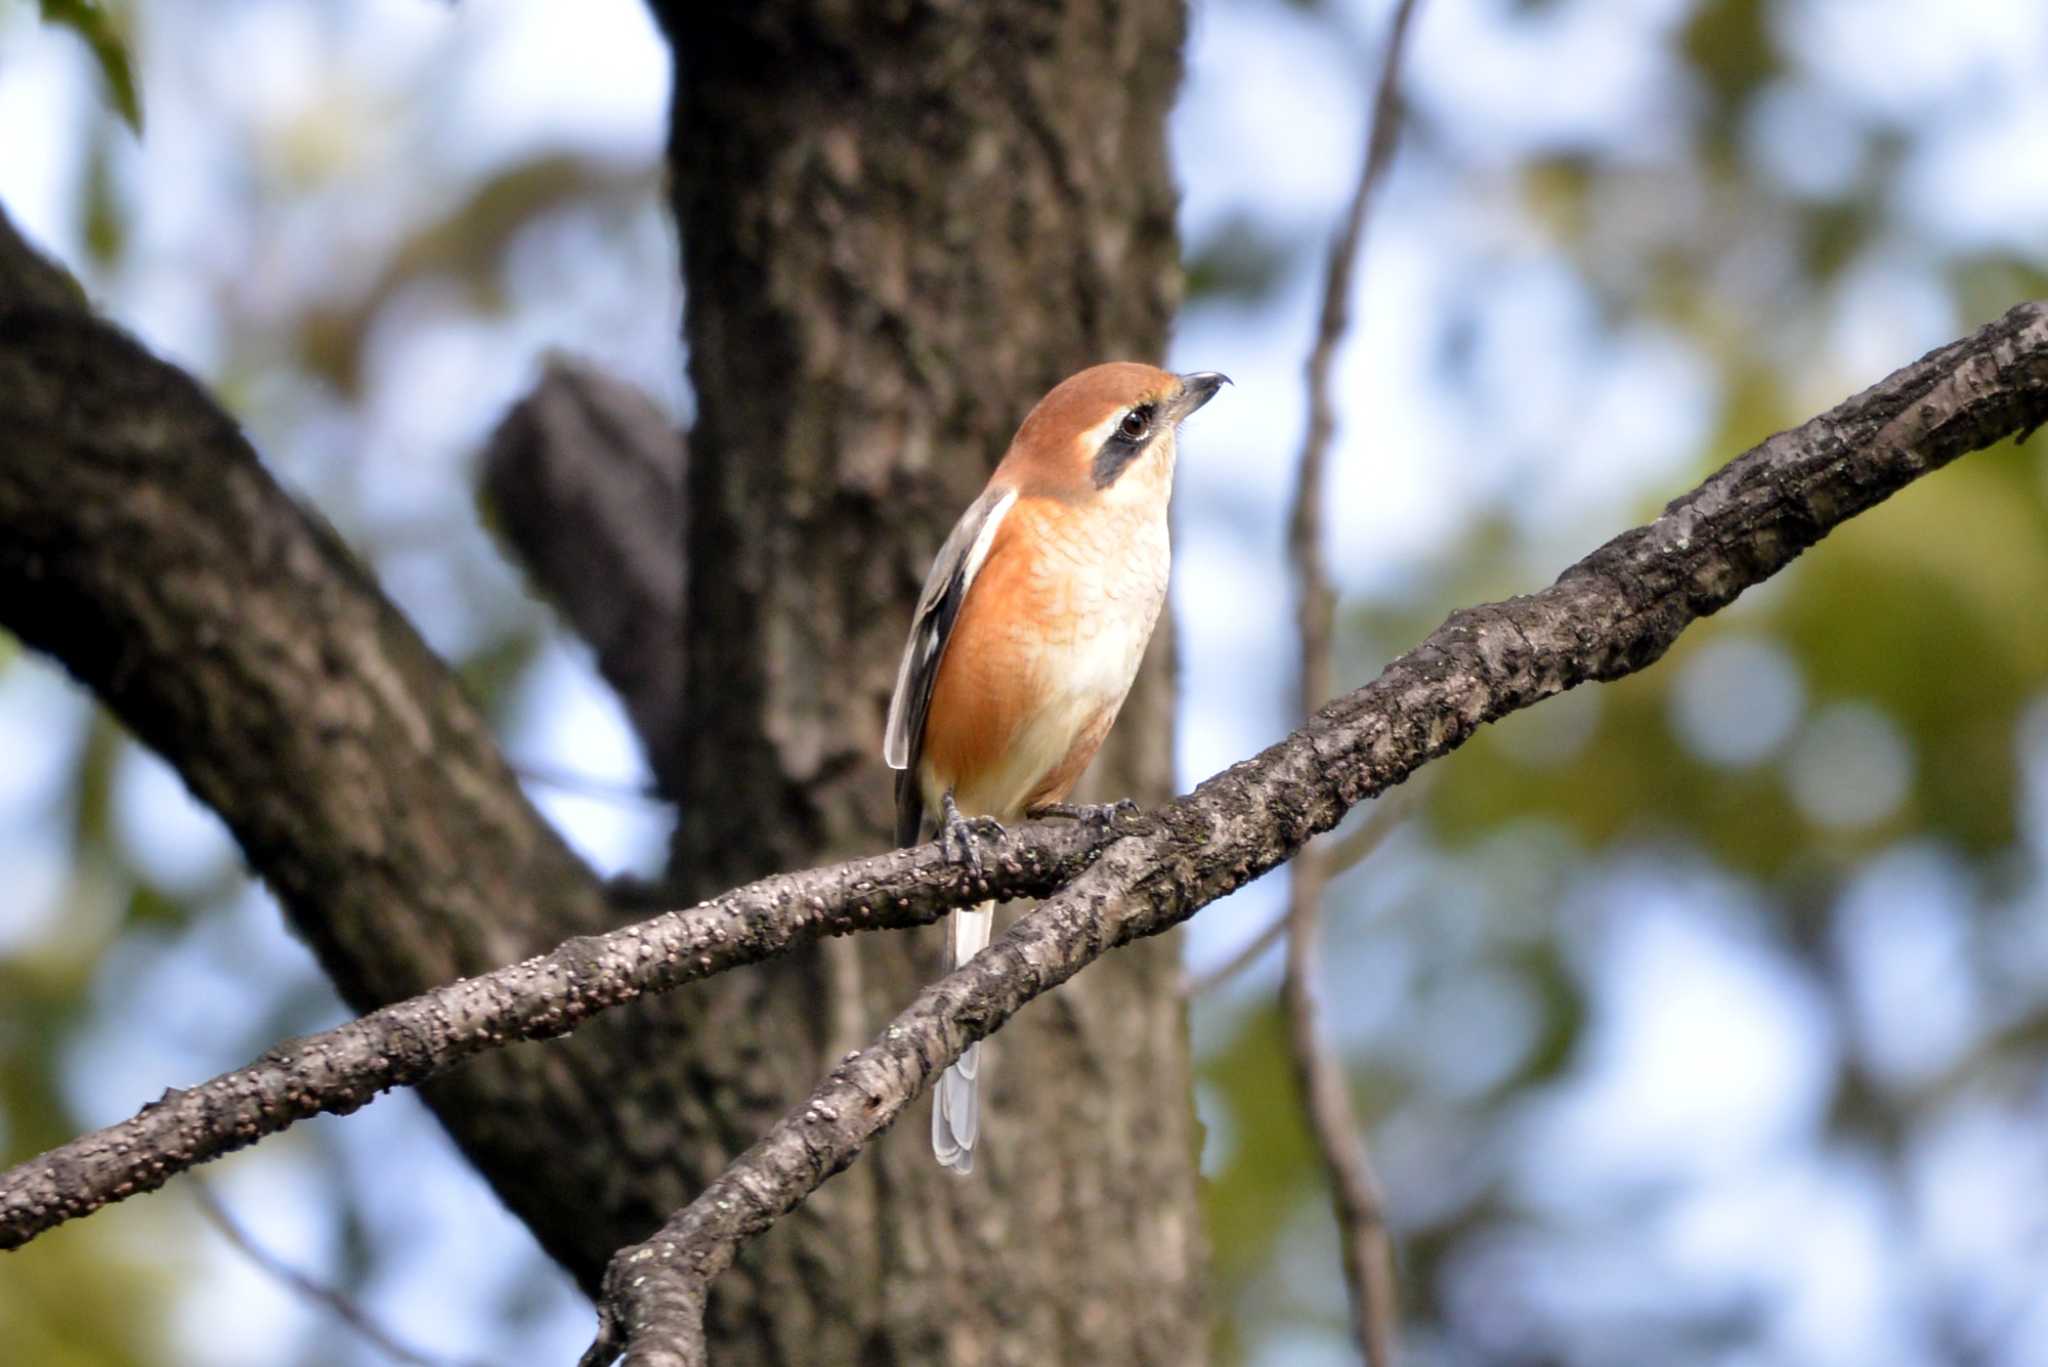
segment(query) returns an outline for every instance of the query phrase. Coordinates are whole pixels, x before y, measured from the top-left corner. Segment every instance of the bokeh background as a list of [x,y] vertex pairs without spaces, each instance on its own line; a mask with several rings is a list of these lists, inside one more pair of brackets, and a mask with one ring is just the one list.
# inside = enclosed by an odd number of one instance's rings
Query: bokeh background
[[[1560,698],[1488,732],[1429,775],[1391,839],[1333,886],[1324,991],[1391,1200],[1415,1363],[2048,1364],[2048,457],[2039,445],[1974,455],[1850,526],[1633,680]],[[1340,678],[1359,684],[1454,607],[1534,587],[1743,448],[2048,287],[2048,5],[2014,0],[1424,0],[1405,70],[1410,117],[1359,279],[1328,522],[1343,595]],[[668,825],[615,699],[494,546],[474,489],[482,437],[557,349],[639,384],[686,422],[673,232],[659,201],[668,55],[639,5],[498,0],[163,0],[113,7],[145,121],[136,138],[88,45],[22,0],[0,0],[0,203],[121,321],[221,394],[284,482],[330,518],[487,706],[537,801],[601,870],[655,872]],[[12,1162],[345,1014],[215,821],[59,672],[0,635],[0,1161]],[[1354,175],[1385,3],[1198,0],[1173,134],[1191,287],[1172,362],[1230,372],[1238,386],[1190,427],[1177,510],[1182,782],[1191,784],[1288,729],[1293,651],[1282,538],[1323,249]],[[512,1364],[573,1359],[590,1314],[407,1094],[310,1123],[205,1172],[249,1234],[438,1359]],[[366,1364],[390,1361],[230,1246],[179,1182],[0,1256],[0,1355],[23,1364]],[[1220,1361],[1295,1365],[1350,1360],[1334,1238],[1279,1042],[1277,951],[1194,1000]],[[1199,916],[1185,941],[1195,975],[1226,961],[1281,911],[1280,874]]]

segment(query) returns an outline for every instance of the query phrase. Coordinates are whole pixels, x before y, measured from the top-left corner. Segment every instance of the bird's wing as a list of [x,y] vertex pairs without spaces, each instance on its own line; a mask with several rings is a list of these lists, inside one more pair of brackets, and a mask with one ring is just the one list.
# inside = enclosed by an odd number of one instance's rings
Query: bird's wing
[[1016,490],[991,487],[966,510],[939,551],[925,581],[900,666],[885,729],[884,760],[900,772],[897,784],[897,844],[915,843],[923,818],[923,797],[917,774],[927,713],[940,663],[966,593],[987,557],[1003,519],[1016,500]]

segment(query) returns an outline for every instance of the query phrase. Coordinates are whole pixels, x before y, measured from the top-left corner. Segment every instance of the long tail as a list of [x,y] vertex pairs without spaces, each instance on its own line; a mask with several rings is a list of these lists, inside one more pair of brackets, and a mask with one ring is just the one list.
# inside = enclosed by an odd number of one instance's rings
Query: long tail
[[[956,1063],[944,1072],[935,1090],[932,1117],[932,1145],[939,1164],[960,1175],[971,1174],[979,1121],[978,1078],[980,1043],[970,1044]],[[949,969],[963,965],[989,943],[996,904],[989,902],[953,912],[949,924]]]

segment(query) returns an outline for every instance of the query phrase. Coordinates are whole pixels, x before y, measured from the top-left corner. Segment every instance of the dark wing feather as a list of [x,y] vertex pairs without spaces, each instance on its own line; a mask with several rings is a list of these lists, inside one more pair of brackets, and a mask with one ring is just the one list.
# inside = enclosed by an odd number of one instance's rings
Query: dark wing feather
[[969,507],[956,524],[937,555],[925,581],[906,645],[889,711],[884,750],[885,761],[898,770],[896,840],[899,847],[917,843],[924,819],[924,799],[918,775],[925,725],[939,666],[966,593],[987,555],[998,526],[1015,499],[1014,490],[990,488]]

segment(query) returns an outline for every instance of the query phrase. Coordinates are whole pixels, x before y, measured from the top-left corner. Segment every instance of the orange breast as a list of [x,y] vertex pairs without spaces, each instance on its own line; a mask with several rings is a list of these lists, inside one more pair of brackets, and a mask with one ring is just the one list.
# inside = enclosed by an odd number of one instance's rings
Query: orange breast
[[[1027,719],[1040,708],[1048,682],[1041,667],[1048,606],[1037,588],[1035,552],[1040,514],[1032,503],[1021,502],[1010,511],[959,612],[940,664],[926,725],[922,755],[931,786],[940,792],[955,790],[966,812],[989,811],[981,790],[1010,751]],[[1004,819],[1017,813],[990,812]]]
[[1033,805],[1065,798],[1106,736],[1130,684],[1164,594],[1166,571],[1163,514],[1153,527],[1047,498],[1021,498],[1008,513],[960,611],[940,664],[923,739],[922,781],[932,802],[952,790],[964,812],[1013,820]]

